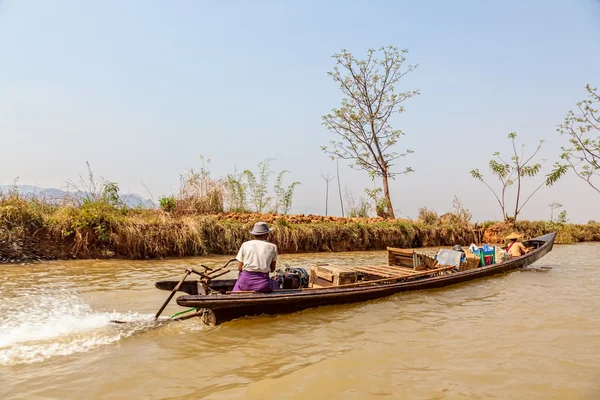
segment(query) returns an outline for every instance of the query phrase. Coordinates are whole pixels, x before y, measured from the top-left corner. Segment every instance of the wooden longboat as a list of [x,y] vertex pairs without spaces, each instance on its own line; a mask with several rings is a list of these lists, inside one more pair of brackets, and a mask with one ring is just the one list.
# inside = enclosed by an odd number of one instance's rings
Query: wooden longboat
[[[180,291],[190,293],[177,298],[177,305],[198,309],[197,316],[207,312],[211,313],[210,324],[220,324],[240,317],[267,314],[278,314],[289,313],[320,306],[360,302],[384,297],[403,292],[424,289],[439,288],[525,267],[535,262],[552,250],[556,233],[552,233],[523,242],[525,246],[533,248],[528,254],[502,262],[473,269],[455,272],[451,271],[437,275],[423,273],[415,279],[397,278],[368,280],[355,284],[317,288],[309,288],[277,291],[270,293],[250,293],[198,295],[197,287],[194,281],[180,287]],[[213,281],[210,286],[216,290],[232,287],[236,280]],[[177,283],[173,281],[156,282],[157,289],[172,290]]]

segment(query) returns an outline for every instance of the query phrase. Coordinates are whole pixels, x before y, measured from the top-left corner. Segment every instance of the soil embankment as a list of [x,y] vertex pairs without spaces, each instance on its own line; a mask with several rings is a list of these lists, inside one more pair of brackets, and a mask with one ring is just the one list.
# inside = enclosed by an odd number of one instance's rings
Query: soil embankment
[[521,221],[516,225],[501,223],[478,224],[449,222],[442,219],[427,223],[402,219],[386,220],[379,218],[344,218],[309,215],[239,214],[234,213],[211,215],[175,215],[159,210],[117,209],[100,204],[74,207],[55,206],[21,199],[12,203],[0,203],[0,262],[26,262],[43,259],[97,258],[119,258],[138,259],[191,256],[214,254],[235,254],[241,243],[249,238],[249,231],[255,222],[264,220],[276,228],[269,239],[278,245],[280,253],[335,251],[384,250],[387,246],[408,248],[412,247],[466,245],[475,242],[499,243],[508,232],[519,231],[526,237],[533,237],[554,231],[558,232],[557,243],[572,243],[584,241],[600,241],[600,224],[593,223],[581,225]]

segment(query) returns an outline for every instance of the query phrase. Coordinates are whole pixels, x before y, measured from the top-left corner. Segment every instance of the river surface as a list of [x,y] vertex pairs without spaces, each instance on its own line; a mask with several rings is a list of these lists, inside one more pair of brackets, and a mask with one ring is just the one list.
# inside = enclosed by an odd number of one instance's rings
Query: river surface
[[[196,258],[155,261],[61,261],[22,266],[0,266],[0,399],[329,399],[397,398],[402,399],[600,399],[600,242],[556,247],[549,255],[526,269],[440,289],[412,292],[354,305],[322,307],[288,315],[245,318],[207,329],[194,320],[179,323],[153,322],[152,317],[169,293],[154,289],[154,280],[180,279],[185,265],[221,265],[228,257]],[[280,255],[280,261],[308,268],[315,260],[350,265],[386,263],[385,252],[359,252],[355,253]],[[179,311],[173,300],[164,315]],[[109,323],[112,318],[132,321],[122,325]]]

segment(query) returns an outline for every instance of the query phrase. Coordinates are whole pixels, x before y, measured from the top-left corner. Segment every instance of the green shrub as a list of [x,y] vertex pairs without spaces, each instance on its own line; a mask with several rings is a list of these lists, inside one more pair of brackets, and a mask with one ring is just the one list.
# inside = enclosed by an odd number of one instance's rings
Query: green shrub
[[175,197],[171,195],[172,196],[167,196],[159,198],[159,205],[162,210],[166,212],[171,212],[175,211],[176,207],[176,201]]

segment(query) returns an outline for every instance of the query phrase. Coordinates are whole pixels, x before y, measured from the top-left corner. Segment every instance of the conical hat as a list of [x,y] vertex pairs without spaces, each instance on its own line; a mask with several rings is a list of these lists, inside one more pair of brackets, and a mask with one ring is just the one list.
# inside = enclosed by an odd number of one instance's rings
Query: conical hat
[[515,232],[512,233],[506,237],[504,238],[507,240],[517,239],[521,238],[522,235]]

